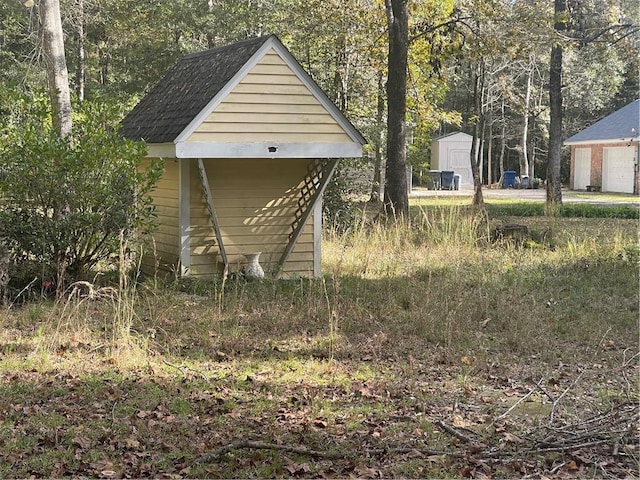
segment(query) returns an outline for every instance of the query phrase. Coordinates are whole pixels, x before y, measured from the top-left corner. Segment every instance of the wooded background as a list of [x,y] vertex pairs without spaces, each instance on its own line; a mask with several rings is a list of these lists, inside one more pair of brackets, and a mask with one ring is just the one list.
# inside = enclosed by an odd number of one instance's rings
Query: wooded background
[[[344,0],[150,0],[60,0],[69,78],[75,102],[93,98],[117,102],[125,114],[163,75],[184,54],[275,32],[334,102],[370,140],[369,162],[363,168],[380,168],[386,159],[387,99],[389,32],[391,4],[400,4],[408,11],[408,66],[406,101],[407,161],[418,174],[430,166],[430,139],[458,129],[477,136],[484,184],[496,182],[504,169],[545,179],[549,140],[549,76],[552,47],[563,47],[562,104],[564,138],[638,97],[638,2],[634,0],[563,0],[566,11],[554,17],[553,0],[424,0],[420,1]],[[2,89],[17,88],[30,92],[46,86],[38,1],[29,9],[22,0],[0,2],[0,82]],[[564,179],[568,176],[568,166],[561,171]],[[564,30],[553,29],[559,20]]]

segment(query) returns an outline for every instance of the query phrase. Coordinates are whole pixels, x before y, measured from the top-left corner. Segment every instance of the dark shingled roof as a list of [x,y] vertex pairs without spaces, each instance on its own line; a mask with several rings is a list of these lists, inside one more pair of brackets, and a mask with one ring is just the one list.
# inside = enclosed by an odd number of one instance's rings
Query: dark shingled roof
[[220,91],[271,36],[266,36],[242,41],[238,43],[193,54],[183,57],[122,121],[121,132],[127,138],[154,143],[172,142]]
[[640,130],[640,100],[636,100],[622,108],[605,117],[566,140],[565,143],[596,141],[601,140],[628,140],[634,138],[638,138]]

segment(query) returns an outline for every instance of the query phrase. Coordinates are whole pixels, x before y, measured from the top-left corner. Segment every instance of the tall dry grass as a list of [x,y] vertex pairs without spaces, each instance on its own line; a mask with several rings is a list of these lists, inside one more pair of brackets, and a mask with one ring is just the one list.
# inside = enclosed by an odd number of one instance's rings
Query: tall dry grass
[[343,296],[349,284],[349,310],[340,314],[354,322],[343,322],[343,330],[371,335],[374,329],[424,342],[425,348],[430,345],[442,347],[445,356],[457,355],[468,351],[487,356],[502,352],[554,355],[560,344],[586,345],[601,337],[610,327],[616,331],[611,334],[632,339],[637,325],[638,286],[638,254],[637,223],[633,220],[527,218],[530,236],[528,241],[493,241],[492,230],[496,223],[482,213],[456,206],[442,208],[418,210],[408,225],[361,225],[344,235],[328,234],[324,245],[325,270],[332,277],[341,277]]
[[6,310],[0,317],[3,326],[0,343],[43,356],[71,350],[90,355],[98,361],[137,362],[144,364],[150,354],[204,360],[244,353],[256,356],[282,355],[286,352],[323,358],[339,358],[359,353],[373,356],[401,351],[409,358],[413,349],[433,349],[446,361],[465,354],[489,361],[507,355],[540,355],[553,359],[561,355],[579,355],[605,335],[635,345],[637,340],[639,251],[636,224],[634,220],[517,218],[529,226],[529,241],[495,241],[491,233],[497,222],[510,222],[514,219],[489,219],[484,212],[455,207],[417,209],[408,224],[361,221],[347,232],[329,231],[323,241],[323,278],[252,282],[237,279],[142,281],[122,269],[118,288],[111,296],[94,294],[70,295],[62,301]]

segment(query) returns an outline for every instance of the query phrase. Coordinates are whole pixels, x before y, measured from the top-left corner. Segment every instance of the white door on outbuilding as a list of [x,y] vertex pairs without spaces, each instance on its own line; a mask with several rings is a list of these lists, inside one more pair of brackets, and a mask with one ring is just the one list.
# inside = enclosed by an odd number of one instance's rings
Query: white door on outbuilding
[[575,151],[574,174],[574,184],[573,188],[576,190],[586,190],[586,187],[591,183],[591,148],[576,148]]
[[604,147],[603,152],[602,177],[602,191],[626,193],[633,193],[634,169],[634,157],[635,149],[631,147]]
[[473,180],[470,169],[470,151],[463,149],[454,149],[450,151],[450,169],[456,173],[461,175],[461,184],[473,184]]

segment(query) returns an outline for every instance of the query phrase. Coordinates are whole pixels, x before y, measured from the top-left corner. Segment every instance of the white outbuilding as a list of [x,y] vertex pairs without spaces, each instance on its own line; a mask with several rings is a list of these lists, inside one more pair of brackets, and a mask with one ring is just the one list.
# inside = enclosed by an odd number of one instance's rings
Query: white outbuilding
[[276,36],[270,35],[184,56],[122,121],[122,133],[126,138],[146,141],[149,160],[164,158],[164,172],[151,196],[157,208],[159,228],[153,235],[153,254],[142,259],[145,270],[154,273],[163,271],[203,278],[239,270],[245,262],[260,257],[266,273],[286,277],[317,277],[321,275],[322,198],[324,190],[341,158],[360,157],[366,140],[325,94]]
[[471,168],[470,155],[473,136],[462,132],[456,132],[432,140],[431,149],[431,169],[442,171],[454,171],[454,173],[460,175],[461,186],[469,185],[473,184],[473,176]]

